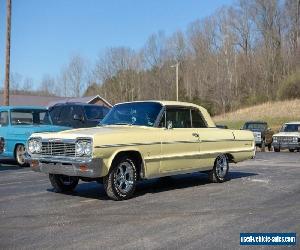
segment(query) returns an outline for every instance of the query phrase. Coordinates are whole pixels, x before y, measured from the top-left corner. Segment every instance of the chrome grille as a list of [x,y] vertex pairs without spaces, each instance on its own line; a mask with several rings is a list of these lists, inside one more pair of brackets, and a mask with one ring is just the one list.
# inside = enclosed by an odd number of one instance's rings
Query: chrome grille
[[47,156],[64,156],[75,157],[75,143],[56,142],[42,142],[42,153],[40,154]]
[[281,136],[277,138],[278,142],[281,143],[292,143],[293,141],[293,137],[287,136]]

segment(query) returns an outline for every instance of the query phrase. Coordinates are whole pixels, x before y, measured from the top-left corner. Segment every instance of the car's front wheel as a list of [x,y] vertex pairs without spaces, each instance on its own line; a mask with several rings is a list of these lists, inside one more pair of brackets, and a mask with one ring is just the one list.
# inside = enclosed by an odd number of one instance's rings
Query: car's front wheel
[[18,165],[22,167],[26,167],[29,166],[25,159],[25,146],[22,144],[18,144],[15,149],[15,159]]
[[280,148],[274,147],[274,152],[280,152]]
[[134,192],[136,187],[137,177],[137,172],[136,167],[133,161],[129,158],[125,156],[126,157],[121,157],[114,160],[110,171],[108,175],[103,178],[103,182],[105,190],[109,198],[116,200],[123,200],[131,198]]
[[213,169],[210,171],[208,175],[211,182],[217,183],[221,183],[225,181],[228,175],[229,168],[229,164],[228,159],[226,155],[220,155],[216,158]]
[[55,191],[58,192],[62,193],[65,192],[69,192],[73,191],[76,187],[79,181],[79,179],[78,177],[70,176],[55,174],[49,174],[49,178],[52,185]]
[[294,152],[296,150],[294,149],[289,149],[289,152]]

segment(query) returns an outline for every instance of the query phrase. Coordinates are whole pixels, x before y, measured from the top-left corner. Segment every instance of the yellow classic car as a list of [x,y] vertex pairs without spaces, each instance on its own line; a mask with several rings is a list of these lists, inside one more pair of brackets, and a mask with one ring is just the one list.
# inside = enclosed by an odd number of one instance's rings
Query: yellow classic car
[[37,133],[32,135],[27,143],[28,160],[33,170],[49,174],[50,181],[56,192],[68,192],[74,190],[79,180],[103,182],[106,193],[112,200],[122,200],[130,198],[134,193],[137,181],[147,179],[201,171],[208,173],[209,179],[213,182],[223,182],[227,179],[230,161],[234,163],[255,157],[255,143],[252,131],[232,130],[226,130],[217,128],[206,109],[200,106],[189,103],[166,101],[139,101],[116,104],[97,127],[70,130],[54,133]]

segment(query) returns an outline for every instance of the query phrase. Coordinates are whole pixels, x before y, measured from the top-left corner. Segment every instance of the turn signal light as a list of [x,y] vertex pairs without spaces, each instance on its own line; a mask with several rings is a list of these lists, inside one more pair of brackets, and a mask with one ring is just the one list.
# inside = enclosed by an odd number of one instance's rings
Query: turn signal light
[[88,171],[88,167],[85,165],[81,165],[80,167],[80,171],[84,172]]

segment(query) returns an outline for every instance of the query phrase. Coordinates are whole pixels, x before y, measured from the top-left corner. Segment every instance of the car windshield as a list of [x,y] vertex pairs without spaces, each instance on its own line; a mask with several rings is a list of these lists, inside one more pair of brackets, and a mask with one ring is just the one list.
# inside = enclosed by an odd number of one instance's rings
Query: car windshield
[[300,132],[300,124],[286,124],[281,128],[281,132]]
[[121,104],[114,106],[104,119],[102,121],[99,125],[129,125],[146,126],[153,127],[159,113],[162,108],[161,104],[153,102],[135,102],[131,103],[127,103]]
[[95,106],[84,106],[84,109],[87,119],[92,120],[99,120],[103,119],[103,118],[109,111],[109,109],[107,107],[94,105]]
[[244,125],[244,129],[249,130],[257,130],[262,131],[266,129],[267,128],[267,124],[263,123],[247,123]]
[[47,124],[47,125],[51,124],[51,121],[49,117],[49,112],[46,110],[15,110],[11,111],[11,124],[14,125],[36,125]]

